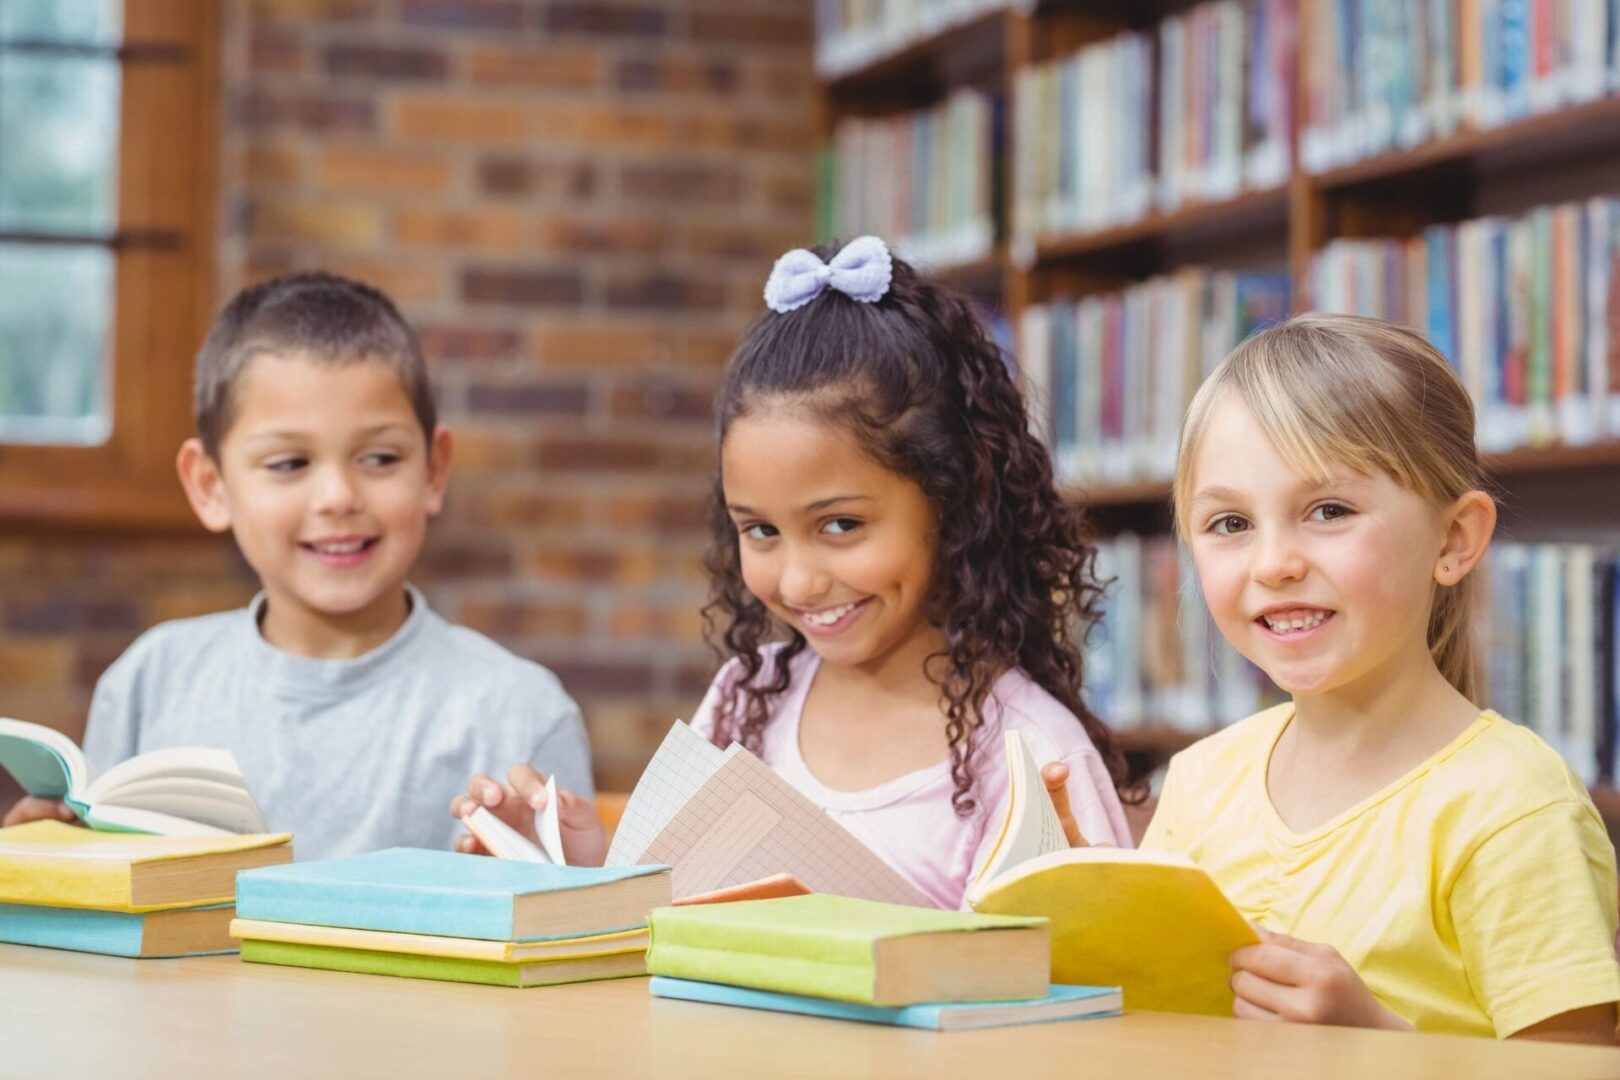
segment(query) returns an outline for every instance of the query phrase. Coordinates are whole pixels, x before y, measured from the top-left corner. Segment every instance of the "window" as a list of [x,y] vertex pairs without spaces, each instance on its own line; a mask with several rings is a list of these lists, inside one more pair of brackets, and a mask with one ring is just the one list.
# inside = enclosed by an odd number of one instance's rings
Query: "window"
[[210,0],[3,0],[0,4],[0,524],[172,527],[190,520],[171,467],[178,444],[189,432],[189,364],[211,315],[216,113],[217,8]]

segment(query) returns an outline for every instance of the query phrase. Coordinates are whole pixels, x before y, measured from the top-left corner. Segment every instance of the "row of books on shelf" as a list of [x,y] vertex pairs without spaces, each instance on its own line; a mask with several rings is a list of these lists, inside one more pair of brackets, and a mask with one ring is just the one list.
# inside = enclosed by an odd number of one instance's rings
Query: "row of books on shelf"
[[1486,129],[1620,91],[1620,1],[1600,0],[1321,0],[1300,44],[1305,80],[1300,154],[1303,167],[1316,173],[1395,148],[1409,148],[1465,128]]
[[1069,484],[1115,483],[1168,477],[1173,470],[1180,421],[1193,393],[1216,364],[1247,335],[1288,317],[1291,291],[1286,274],[1239,273],[1188,267],[1172,275],[1155,277],[1121,292],[1030,306],[1020,316],[1020,361],[1036,429],[1053,449],[1059,480]]
[[1587,783],[1615,781],[1615,739],[1620,700],[1616,680],[1620,673],[1620,614],[1616,588],[1620,567],[1620,549],[1591,543],[1533,544],[1497,543],[1487,559],[1488,621],[1480,630],[1486,644],[1487,704],[1503,715],[1527,724],[1558,750]]
[[[1620,547],[1588,543],[1521,543],[1498,541],[1479,570],[1485,601],[1476,613],[1475,633],[1483,660],[1485,706],[1532,728],[1564,756],[1587,783],[1613,782],[1619,766],[1616,735],[1620,703]],[[1230,646],[1214,626],[1201,597],[1187,553],[1172,535],[1143,537],[1125,532],[1101,544],[1098,573],[1110,583],[1104,615],[1087,639],[1086,692],[1088,703],[1117,729],[1164,724],[1196,735],[1222,727],[1286,698],[1263,674]]]
[[1381,317],[1421,329],[1455,366],[1477,405],[1479,444],[1488,451],[1561,443],[1575,446],[1620,436],[1620,199],[1604,198],[1537,208],[1519,217],[1491,217],[1450,225],[1436,225],[1407,240],[1334,240],[1314,257],[1307,288],[1315,308]]
[[1168,212],[1188,203],[1229,199],[1245,191],[1281,186],[1290,175],[1296,0],[1218,0],[1166,18],[1154,32],[1127,32],[1059,59],[1020,70],[1015,77],[1013,113],[1013,234],[1021,239],[1132,223],[1155,209]]
[[1009,0],[816,0],[817,41],[815,66],[824,77],[837,77],[869,65],[916,42],[990,12],[1007,9]]
[[927,268],[968,263],[989,256],[995,243],[1000,193],[1001,105],[995,94],[961,88],[935,107],[900,116],[877,119],[850,117],[838,123],[821,169],[818,204],[823,214],[821,236],[849,238],[870,233],[885,236],[902,256]]

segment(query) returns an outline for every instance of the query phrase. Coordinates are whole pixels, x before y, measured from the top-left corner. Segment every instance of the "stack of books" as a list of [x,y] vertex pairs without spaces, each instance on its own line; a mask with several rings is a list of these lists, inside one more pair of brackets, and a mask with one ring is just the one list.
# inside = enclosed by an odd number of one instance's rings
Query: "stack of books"
[[551,985],[645,974],[648,912],[672,900],[669,866],[653,865],[607,868],[567,867],[419,849],[397,848],[349,857],[243,873],[238,884],[238,917],[229,927],[245,961],[328,970],[519,987]]
[[651,913],[652,943],[647,962],[654,996],[937,1030],[954,1030],[1118,1014],[1122,1004],[1118,988],[1050,984],[1051,942],[1046,918],[952,912],[820,894],[766,900],[663,908]]
[[234,951],[235,945],[229,933],[237,871],[291,862],[290,834],[231,836],[157,836],[95,831],[55,821],[40,821],[0,830],[0,942],[132,957],[165,957]]

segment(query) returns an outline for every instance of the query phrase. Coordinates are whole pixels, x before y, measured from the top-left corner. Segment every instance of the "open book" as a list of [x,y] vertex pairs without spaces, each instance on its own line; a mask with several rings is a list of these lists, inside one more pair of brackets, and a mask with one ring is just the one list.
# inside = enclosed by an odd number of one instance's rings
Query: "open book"
[[0,717],[0,768],[10,773],[29,796],[64,801],[88,826],[102,830],[175,835],[257,834],[270,831],[233,755],[228,750],[207,748],[176,748],[153,751],[130,758],[93,780],[84,753],[70,738],[49,727]]
[[1101,847],[1069,848],[1036,762],[1016,732],[1007,732],[1006,745],[1010,781],[1007,812],[997,844],[966,896],[976,912],[1048,917],[1051,927],[1051,978],[1054,983],[1122,986],[1127,1006],[1140,1009],[1232,1015],[1229,956],[1237,948],[1258,943],[1258,934],[1205,871],[1182,854]]
[[735,742],[723,752],[678,720],[669,731],[628,801],[606,860],[609,867],[661,862],[673,866],[673,894],[677,899],[788,873],[813,892],[929,907],[934,904],[876,854],[754,755]]

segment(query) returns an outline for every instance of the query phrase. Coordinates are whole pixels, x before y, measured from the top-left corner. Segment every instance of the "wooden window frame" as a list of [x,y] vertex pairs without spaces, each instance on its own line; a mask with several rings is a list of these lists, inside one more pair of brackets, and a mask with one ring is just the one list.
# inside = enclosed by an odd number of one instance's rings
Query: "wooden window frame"
[[123,43],[116,52],[122,66],[116,227],[106,242],[115,252],[113,320],[110,343],[112,435],[102,446],[73,446],[0,443],[0,529],[187,531],[198,528],[176,479],[174,460],[181,442],[192,433],[190,390],[193,358],[213,315],[217,193],[220,14],[216,0],[125,0]]

